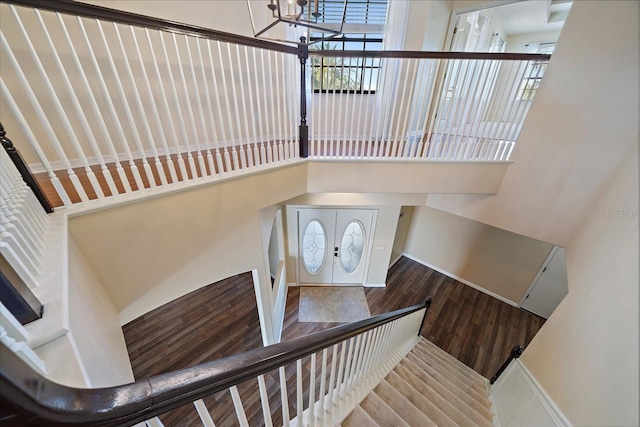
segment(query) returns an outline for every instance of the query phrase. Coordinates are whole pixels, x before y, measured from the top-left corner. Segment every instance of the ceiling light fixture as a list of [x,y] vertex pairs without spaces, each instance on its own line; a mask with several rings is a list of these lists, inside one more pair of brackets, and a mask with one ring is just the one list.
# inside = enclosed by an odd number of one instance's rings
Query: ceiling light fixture
[[[259,2],[254,0],[247,0],[252,29],[255,37],[289,43],[299,44],[299,41],[288,40],[279,38],[266,37],[266,33],[280,23],[296,27],[304,27],[316,33],[322,33],[325,39],[335,37],[341,34],[348,0],[331,1],[323,0],[264,0]],[[329,6],[334,12],[337,8],[343,18],[330,23],[324,22],[323,11]],[[260,30],[256,29],[254,14],[258,16],[262,15],[266,16],[268,22],[266,26]]]

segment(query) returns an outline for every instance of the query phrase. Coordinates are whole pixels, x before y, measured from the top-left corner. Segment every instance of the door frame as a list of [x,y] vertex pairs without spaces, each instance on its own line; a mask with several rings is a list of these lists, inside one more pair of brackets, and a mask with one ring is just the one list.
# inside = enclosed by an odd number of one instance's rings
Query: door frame
[[[364,270],[363,274],[362,283],[342,284],[326,284],[318,283],[313,285],[328,286],[366,286],[369,273],[370,260],[373,253],[373,246],[378,214],[378,209],[372,208],[365,206],[342,206],[338,207],[328,206],[290,206],[295,217],[295,236],[289,236],[287,240],[291,248],[295,248],[295,262],[296,286],[302,286],[300,282],[300,237],[299,232],[300,226],[298,222],[299,214],[300,210],[329,210],[333,211],[348,210],[360,210],[372,212],[372,220],[366,241],[367,247],[364,255],[363,266]],[[293,229],[289,228],[290,232]]]
[[532,280],[529,286],[526,291],[523,295],[518,305],[518,308],[522,308],[523,305],[529,294],[532,292],[538,281],[547,268],[551,261],[555,255],[559,248],[558,246],[553,246],[549,253],[540,267],[538,271]]

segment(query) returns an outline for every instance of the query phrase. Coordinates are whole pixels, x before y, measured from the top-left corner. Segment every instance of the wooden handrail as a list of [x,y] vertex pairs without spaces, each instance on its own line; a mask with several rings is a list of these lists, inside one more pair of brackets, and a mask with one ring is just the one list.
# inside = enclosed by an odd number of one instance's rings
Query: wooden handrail
[[298,54],[298,48],[251,37],[244,36],[191,25],[118,10],[69,0],[0,0],[5,3],[30,7],[42,10],[74,15],[93,19],[97,19],[129,25],[141,26],[146,28],[166,31],[200,37],[248,46],[293,54]]
[[10,419],[29,425],[61,426],[65,425],[88,426],[118,426],[135,424],[258,376],[377,327],[428,307],[427,304],[420,304],[344,325],[285,342],[208,362],[197,366],[159,375],[125,385],[96,389],[82,389],[65,386],[51,381],[35,372],[4,345],[0,345],[0,394],[4,420]]
[[478,52],[457,52],[435,51],[403,51],[397,50],[375,51],[345,50],[317,50],[309,49],[309,57],[338,57],[361,58],[394,58],[437,59],[456,59],[479,60],[531,60],[546,61],[551,58],[551,54],[519,53],[500,53]]

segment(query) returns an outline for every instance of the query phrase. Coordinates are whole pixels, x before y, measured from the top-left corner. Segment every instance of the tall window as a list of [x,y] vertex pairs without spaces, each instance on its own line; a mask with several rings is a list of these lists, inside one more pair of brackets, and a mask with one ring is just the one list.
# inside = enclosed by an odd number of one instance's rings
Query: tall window
[[[523,101],[529,101],[533,100],[536,94],[543,76],[546,70],[547,61],[537,61],[530,64],[521,83],[518,95],[518,98]],[[555,42],[551,42],[549,43],[539,43],[527,45],[528,50],[535,53],[548,54],[552,54],[555,47]]]
[[[378,51],[382,50],[384,27],[387,18],[388,0],[348,0],[343,27],[343,32],[341,36],[327,39],[328,35],[321,33],[310,33],[311,49],[324,50],[341,50]],[[328,58],[312,57],[311,63],[313,80],[312,85],[314,93],[357,93],[362,94],[375,93],[380,72],[380,58]],[[344,2],[337,0],[320,0],[319,10],[323,13],[319,21],[325,24],[340,24]]]

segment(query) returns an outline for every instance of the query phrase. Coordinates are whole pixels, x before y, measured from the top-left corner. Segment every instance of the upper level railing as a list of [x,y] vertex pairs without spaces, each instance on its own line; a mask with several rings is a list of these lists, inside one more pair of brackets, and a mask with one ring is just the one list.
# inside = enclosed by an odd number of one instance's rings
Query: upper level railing
[[[337,425],[357,405],[416,343],[431,300],[429,297],[425,303],[334,328],[296,339],[120,386],[98,389],[77,389],[52,382],[35,372],[4,346],[0,344],[0,395],[2,399],[4,421],[11,420],[16,425],[43,425],[114,426],[131,425],[157,416],[184,405],[193,403],[204,425],[211,425],[223,415],[205,405],[202,398],[227,390],[233,401],[237,418],[233,424],[249,425],[237,386],[246,381],[254,382],[251,388],[261,401],[262,418],[258,423],[265,426],[278,425],[288,426]],[[280,387],[265,387],[265,376],[272,373]],[[287,382],[287,368],[295,370],[295,381]],[[303,365],[308,374],[308,387],[303,385]],[[153,425],[162,425],[161,420],[155,419]]]
[[[11,0],[0,5],[2,15],[0,77],[3,105],[1,121],[29,162],[54,206],[70,206],[158,188],[221,177],[301,158],[398,159],[461,161],[508,161],[550,55],[479,53],[385,51],[381,52],[309,51],[305,44],[294,47],[65,0]],[[316,82],[325,78],[333,81],[330,91],[324,90]],[[352,90],[353,85],[367,86],[367,91]]]

